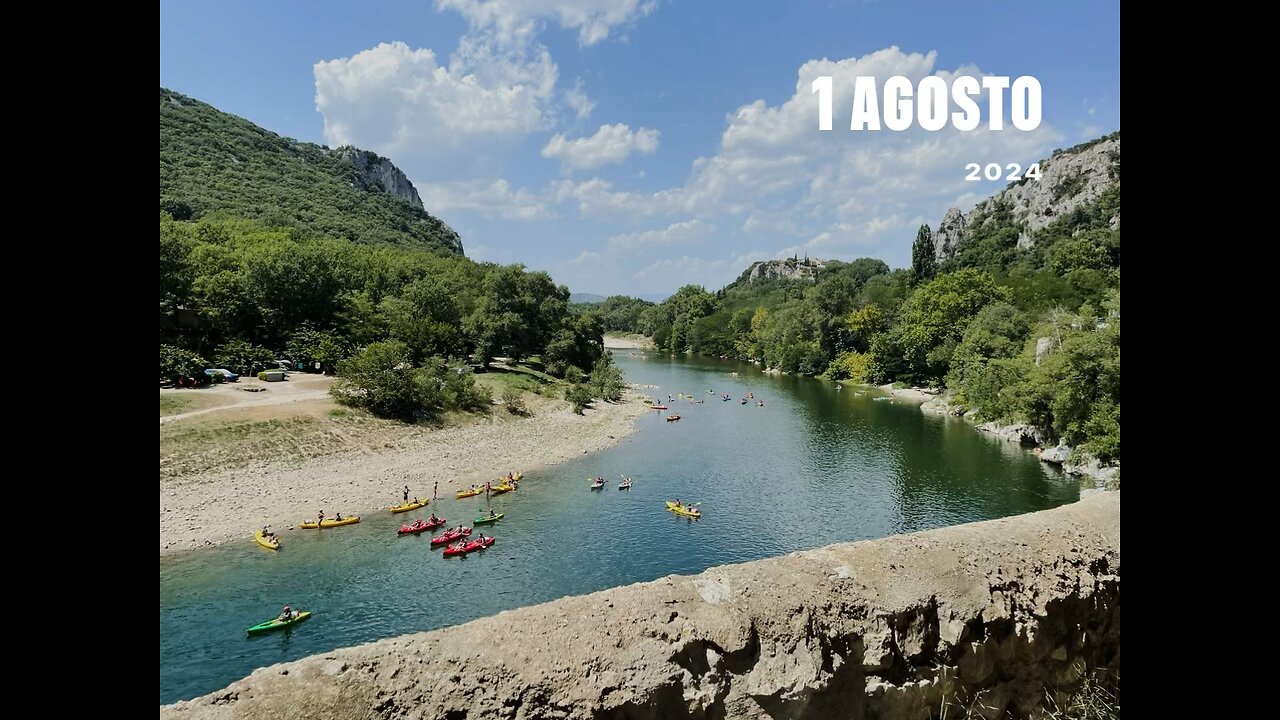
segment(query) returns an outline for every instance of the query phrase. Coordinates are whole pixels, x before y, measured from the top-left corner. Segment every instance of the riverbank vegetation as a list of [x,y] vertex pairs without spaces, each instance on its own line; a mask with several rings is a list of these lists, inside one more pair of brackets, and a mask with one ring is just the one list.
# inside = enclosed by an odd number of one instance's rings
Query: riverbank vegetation
[[938,262],[931,231],[926,225],[917,232],[911,269],[892,270],[880,260],[829,261],[817,268],[814,280],[742,277],[715,293],[693,285],[683,287],[663,303],[651,306],[610,298],[619,330],[645,333],[663,351],[739,358],[785,372],[860,382],[934,386],[951,390],[954,402],[978,409],[983,419],[1028,421],[1043,429],[1048,437],[1079,447],[1105,461],[1120,460],[1120,225],[1120,185],[1116,181],[1099,198],[1064,215],[1018,244],[1027,231],[1000,201],[969,220],[969,233],[955,256]]
[[496,356],[516,362],[538,355],[548,374],[562,379],[571,368],[588,371],[603,357],[602,323],[596,314],[577,315],[568,310],[568,288],[556,285],[546,273],[471,261],[464,257],[413,248],[365,246],[323,237],[295,227],[270,227],[253,220],[213,214],[191,223],[160,213],[161,288],[161,379],[200,377],[205,367],[224,367],[245,375],[276,366],[277,358],[344,377],[333,389],[340,402],[366,409],[382,417],[413,420],[447,411],[486,408],[491,398],[470,380],[472,369],[485,371]]

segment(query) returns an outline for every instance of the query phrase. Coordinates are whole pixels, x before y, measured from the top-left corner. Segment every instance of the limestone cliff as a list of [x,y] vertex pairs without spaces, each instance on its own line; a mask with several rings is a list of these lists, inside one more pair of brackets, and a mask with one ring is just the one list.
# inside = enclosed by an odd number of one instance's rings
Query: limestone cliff
[[[1006,208],[1020,231],[1017,244],[1021,250],[1033,245],[1034,233],[1050,224],[1058,217],[1094,202],[1111,186],[1119,183],[1120,157],[1120,133],[1116,132],[1098,140],[1056,153],[1049,159],[1040,161],[1041,176],[1040,180],[1024,179],[978,204],[973,210],[966,214],[955,208],[948,209],[933,236],[936,256],[941,262],[956,255],[977,223],[994,221],[998,209]],[[1119,223],[1118,213],[1111,221],[1113,226]]]
[[[924,719],[976,707],[985,717],[1028,716],[1051,697],[1060,702],[1088,673],[1100,669],[1118,672],[1120,664],[1120,498],[1118,493],[1102,493],[1050,511],[860,543],[841,544],[762,561],[715,568],[693,577],[675,576],[507,612],[448,629],[385,640],[262,669],[218,692],[160,709],[162,720],[220,718],[508,718],[512,719],[813,718]],[[322,616],[307,630],[322,631]]]
[[355,170],[357,187],[363,190],[377,188],[395,197],[405,200],[415,207],[425,209],[416,189],[402,171],[388,159],[373,152],[350,146],[344,146],[332,151],[335,157]]
[[762,280],[774,279],[815,281],[820,270],[827,265],[826,261],[807,257],[802,260],[793,258],[782,260],[758,261],[753,263],[738,279],[735,284],[745,282],[750,283]]

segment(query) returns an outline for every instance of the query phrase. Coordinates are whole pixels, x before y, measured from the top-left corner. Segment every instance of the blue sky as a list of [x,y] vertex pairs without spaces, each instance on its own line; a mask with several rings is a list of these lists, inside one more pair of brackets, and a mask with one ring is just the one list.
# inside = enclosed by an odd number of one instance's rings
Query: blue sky
[[[426,0],[377,3],[161,1],[160,83],[287,136],[334,146],[349,143],[387,155],[410,176],[429,210],[459,230],[469,257],[545,269],[576,292],[664,295],[689,282],[718,289],[753,261],[797,254],[825,258],[879,257],[895,267],[908,265],[915,228],[923,221],[934,227],[949,206],[967,208],[1005,183],[964,181],[966,162],[1030,163],[1052,150],[1119,129],[1119,2],[1043,3],[842,0],[808,3],[747,3],[716,0]],[[854,75],[919,78],[929,75],[1034,75],[1043,86],[1043,123],[1034,130],[847,131]],[[819,133],[811,80],[821,74],[835,77],[835,130]]]

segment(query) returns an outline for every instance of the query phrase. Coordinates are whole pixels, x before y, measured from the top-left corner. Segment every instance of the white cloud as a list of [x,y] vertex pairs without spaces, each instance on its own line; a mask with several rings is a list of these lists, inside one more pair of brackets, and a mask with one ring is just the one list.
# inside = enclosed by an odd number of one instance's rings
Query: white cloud
[[562,168],[589,169],[624,162],[632,153],[651,154],[658,148],[659,131],[653,129],[641,128],[633,132],[626,124],[602,125],[594,135],[567,140],[562,134],[555,134],[541,151],[542,157],[560,160]]
[[554,217],[544,195],[531,192],[524,188],[513,189],[505,179],[479,180],[437,184],[416,184],[425,207],[436,213],[452,210],[466,210],[476,212],[487,217],[499,217],[511,220],[536,220]]
[[433,178],[451,178],[492,174],[500,165],[506,151],[524,135],[549,128],[553,121],[552,99],[558,71],[544,47],[518,53],[501,53],[483,39],[464,39],[448,66],[440,65],[431,49],[412,49],[402,42],[384,43],[346,58],[318,62],[314,67],[317,109],[324,115],[326,141],[331,145],[353,144],[379,152],[417,175],[417,169],[429,169]]
[[575,120],[579,121],[584,120],[589,116],[597,104],[589,98],[584,91],[582,79],[580,77],[573,87],[565,90],[563,94],[565,103],[570,109],[574,111]]
[[608,247],[626,250],[668,245],[677,243],[684,244],[696,243],[709,233],[714,231],[715,227],[700,220],[695,219],[682,222],[674,223],[663,229],[614,235],[608,239]]
[[[904,75],[914,83],[932,74],[948,82],[957,75],[986,75],[973,65],[944,70],[936,68],[936,53],[905,53],[894,46],[856,58],[811,60],[798,68],[793,95],[777,106],[758,99],[730,113],[716,154],[693,161],[687,180],[680,186],[649,193],[628,192],[599,179],[553,184],[551,195],[554,202],[576,202],[581,214],[604,218],[690,217],[709,222],[729,216],[737,219],[724,224],[754,237],[781,235],[786,244],[810,248],[907,258],[918,217],[935,224],[958,197],[985,197],[1003,188],[1004,182],[965,182],[965,163],[1028,163],[1043,157],[1063,135],[1046,123],[1030,133],[1011,129],[962,132],[949,127],[933,133],[914,127],[904,132],[847,130],[856,76],[874,76],[882,82],[892,75]],[[834,131],[818,131],[818,99],[811,91],[812,80],[823,75],[833,76]],[[975,99],[985,112],[986,96]]]
[[466,17],[473,29],[491,32],[499,41],[509,45],[526,43],[538,33],[540,23],[552,19],[562,28],[578,31],[580,44],[588,47],[608,38],[613,29],[649,14],[657,8],[654,0],[575,0],[571,3],[560,0],[436,0],[439,10],[452,9]]

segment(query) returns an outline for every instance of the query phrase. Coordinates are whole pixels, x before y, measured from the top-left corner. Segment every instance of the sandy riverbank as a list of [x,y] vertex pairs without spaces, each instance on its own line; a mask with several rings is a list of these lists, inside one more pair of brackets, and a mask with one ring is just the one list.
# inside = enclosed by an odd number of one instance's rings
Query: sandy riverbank
[[653,349],[652,341],[646,338],[641,338],[637,339],[610,335],[604,335],[604,347],[612,349]]
[[512,470],[523,470],[530,482],[537,482],[538,469],[611,446],[635,430],[635,420],[648,411],[631,392],[620,404],[597,403],[582,416],[574,415],[564,401],[533,397],[529,404],[535,416],[513,421],[480,420],[474,424],[425,433],[383,453],[374,448],[362,452],[316,458],[299,463],[274,463],[243,469],[216,471],[161,482],[160,490],[160,554],[164,555],[229,541],[250,539],[254,529],[268,523],[288,541],[290,528],[323,508],[327,516],[381,512],[400,499],[400,490],[407,483],[412,494],[430,497],[434,483],[439,482],[439,496],[451,498],[458,487],[497,478]]

